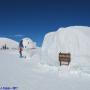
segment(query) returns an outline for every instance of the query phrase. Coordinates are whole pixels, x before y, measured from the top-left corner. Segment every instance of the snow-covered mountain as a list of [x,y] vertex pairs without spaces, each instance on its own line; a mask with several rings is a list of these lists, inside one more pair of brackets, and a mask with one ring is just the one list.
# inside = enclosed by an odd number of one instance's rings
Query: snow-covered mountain
[[69,26],[71,27],[61,28],[54,32],[51,32],[45,35],[45,36],[42,47],[42,52],[43,50],[52,61],[50,62],[54,61],[52,60],[58,61],[58,56],[59,52],[70,52],[72,57],[72,60],[76,58],[77,56],[79,60],[79,57],[83,57],[82,58],[86,56],[86,57],[90,57],[90,27],[82,26]]
[[18,42],[17,42],[13,40],[8,38],[4,38],[0,37],[0,48],[1,48],[6,44],[7,47],[11,49],[12,48],[18,48]]

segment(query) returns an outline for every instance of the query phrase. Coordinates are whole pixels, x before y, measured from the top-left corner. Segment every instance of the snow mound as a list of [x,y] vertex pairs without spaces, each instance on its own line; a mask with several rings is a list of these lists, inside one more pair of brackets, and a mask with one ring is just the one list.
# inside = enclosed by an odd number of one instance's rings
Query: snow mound
[[54,32],[49,32],[51,33],[46,34],[42,45],[42,51],[50,58],[48,59],[53,61],[51,62],[57,62],[58,64],[58,56],[59,52],[67,52],[65,53],[69,52],[71,53],[72,61],[75,60],[79,60],[77,61],[81,60],[80,57],[84,59],[85,62],[86,58],[84,57],[89,57],[90,59],[90,27],[84,26],[69,26],[71,27],[61,28]]
[[23,48],[23,55],[27,58],[25,59],[30,59],[32,56],[36,54],[37,48],[36,44],[32,39],[28,38],[24,38],[22,39],[23,41],[24,50]]
[[36,43],[32,41],[33,40],[29,38],[25,38],[21,40],[23,40],[24,49],[25,48],[36,48]]
[[11,39],[7,38],[0,38],[0,48],[2,48],[6,43],[6,45],[9,49],[13,48],[11,49],[18,48],[18,42],[15,41]]

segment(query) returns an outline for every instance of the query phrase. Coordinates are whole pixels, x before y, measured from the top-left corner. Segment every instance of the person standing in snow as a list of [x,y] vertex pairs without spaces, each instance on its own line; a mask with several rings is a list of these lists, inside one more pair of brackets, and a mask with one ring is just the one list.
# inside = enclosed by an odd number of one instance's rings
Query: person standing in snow
[[20,57],[24,57],[22,56],[23,46],[23,40],[21,40],[19,44],[19,51]]

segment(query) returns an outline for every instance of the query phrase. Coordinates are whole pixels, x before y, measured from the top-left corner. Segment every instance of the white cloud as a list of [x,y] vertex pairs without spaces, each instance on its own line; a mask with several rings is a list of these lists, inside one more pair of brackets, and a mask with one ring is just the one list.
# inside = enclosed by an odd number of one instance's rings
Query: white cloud
[[25,35],[19,34],[17,34],[13,36],[17,37],[23,37]]

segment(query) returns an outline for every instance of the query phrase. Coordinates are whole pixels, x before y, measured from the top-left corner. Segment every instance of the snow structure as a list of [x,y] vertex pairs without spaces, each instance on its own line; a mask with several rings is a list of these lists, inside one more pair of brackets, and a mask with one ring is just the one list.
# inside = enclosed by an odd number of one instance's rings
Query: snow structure
[[89,61],[90,55],[90,27],[82,26],[69,26],[71,27],[61,28],[54,32],[47,33],[45,36],[42,46],[43,55],[42,57],[46,56],[47,60],[46,58],[47,61],[45,61],[51,63],[49,64],[53,63],[53,65],[57,64],[56,65],[60,62],[58,62],[58,58],[59,52],[69,53],[67,52],[71,53],[71,65],[75,64],[75,63],[79,65],[83,63],[84,64]]
[[17,49],[19,44],[17,44],[19,43],[11,39],[7,38],[0,38],[0,48],[2,48],[6,43],[6,46],[10,49]]
[[23,54],[25,57],[30,58],[35,54],[36,50],[37,46],[36,48],[36,43],[31,40],[33,39],[28,38],[24,38],[22,39],[23,41],[24,50],[23,48]]
[[29,38],[24,38],[22,39],[23,41],[24,48],[28,48],[32,49],[36,48],[36,43],[34,42]]

